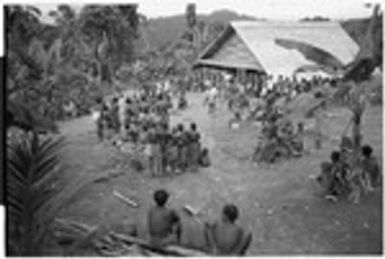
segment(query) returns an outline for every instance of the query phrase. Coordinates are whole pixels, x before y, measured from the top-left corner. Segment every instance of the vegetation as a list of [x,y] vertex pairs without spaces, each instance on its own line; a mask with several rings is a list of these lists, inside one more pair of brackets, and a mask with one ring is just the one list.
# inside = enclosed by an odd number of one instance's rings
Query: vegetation
[[56,140],[49,138],[43,141],[39,141],[37,134],[19,133],[18,138],[13,138],[8,141],[7,150],[7,172],[6,195],[8,226],[8,242],[7,253],[10,255],[36,256],[41,254],[42,246],[44,239],[47,235],[50,224],[56,215],[59,208],[66,204],[61,200],[56,199],[58,191],[54,184],[59,172],[58,168],[60,161],[58,153],[64,142],[61,138]]
[[32,6],[23,6],[13,5],[6,8],[7,29],[6,27],[8,64],[7,91],[9,99],[13,102],[22,103],[27,105],[38,113],[53,120],[61,119],[65,116],[63,106],[72,100],[80,114],[87,113],[93,102],[93,98],[111,90],[116,77],[117,70],[125,63],[132,61],[133,51],[133,41],[138,36],[137,32],[138,22],[135,5],[94,6],[86,5],[77,16],[69,5],[61,5],[49,14],[55,18],[55,26],[46,25],[40,22],[40,11]]
[[64,144],[64,139],[53,135],[40,136],[40,132],[53,133],[58,132],[55,121],[64,117],[63,106],[69,101],[74,102],[81,112],[87,112],[91,106],[93,97],[112,90],[116,72],[124,63],[131,62],[133,50],[133,40],[138,36],[136,29],[138,24],[135,5],[113,6],[85,6],[78,16],[69,5],[61,5],[49,14],[56,19],[54,27],[40,22],[40,10],[32,6],[11,5],[6,7],[7,71],[7,104],[6,119],[7,125],[6,197],[8,225],[7,232],[7,254],[15,256],[37,256],[45,254],[45,242],[51,233],[52,222],[58,214],[75,196],[80,189],[93,179],[77,179],[72,183],[60,184],[61,177],[61,150]]

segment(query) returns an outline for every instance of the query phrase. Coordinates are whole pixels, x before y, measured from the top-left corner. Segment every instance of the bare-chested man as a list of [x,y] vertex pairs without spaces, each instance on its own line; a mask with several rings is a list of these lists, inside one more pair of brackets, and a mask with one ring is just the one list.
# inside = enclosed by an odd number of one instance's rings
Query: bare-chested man
[[246,251],[251,242],[251,234],[246,232],[239,226],[235,222],[238,217],[238,209],[235,205],[229,204],[223,207],[221,220],[214,223],[210,228],[208,236],[214,254],[219,255],[243,255]]
[[165,190],[157,190],[154,194],[154,200],[156,205],[152,207],[149,211],[148,216],[148,228],[150,240],[151,245],[158,247],[178,242],[180,230],[179,217],[174,210],[166,207],[169,195]]

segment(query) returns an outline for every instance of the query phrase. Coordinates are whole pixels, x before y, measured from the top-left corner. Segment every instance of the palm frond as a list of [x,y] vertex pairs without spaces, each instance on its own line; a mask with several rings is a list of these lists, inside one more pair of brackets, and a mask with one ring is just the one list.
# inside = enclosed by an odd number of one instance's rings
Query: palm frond
[[[43,179],[49,179],[50,175],[54,174],[60,161],[59,152],[62,145],[63,139],[54,140],[50,139],[43,141],[43,149],[39,148],[42,146],[38,141],[37,134],[31,138],[27,138],[9,145],[8,146],[7,172],[9,175],[7,178],[7,193],[6,200],[10,214],[9,219],[11,225],[20,224],[24,232],[21,236],[20,240],[13,240],[22,248],[21,255],[39,254],[38,247],[34,240],[39,238],[35,233],[44,225],[37,216],[40,209],[55,193],[50,193],[49,188],[43,184]],[[36,249],[32,248],[36,245]],[[32,238],[33,240],[26,240]]]

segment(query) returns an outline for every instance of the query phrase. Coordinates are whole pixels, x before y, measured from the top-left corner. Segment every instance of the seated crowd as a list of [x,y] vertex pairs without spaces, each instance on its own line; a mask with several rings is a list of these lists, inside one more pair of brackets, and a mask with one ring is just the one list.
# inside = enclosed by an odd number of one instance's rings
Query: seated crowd
[[355,203],[359,202],[363,193],[367,193],[372,191],[380,184],[381,178],[381,170],[378,161],[372,154],[373,150],[371,146],[365,144],[361,149],[361,153],[358,159],[354,159],[352,156],[352,151],[344,147],[342,147],[340,151],[333,151],[330,156],[330,162],[323,162],[321,165],[321,173],[317,178],[317,180],[323,188],[325,197],[330,200],[337,201],[338,199],[347,198]]

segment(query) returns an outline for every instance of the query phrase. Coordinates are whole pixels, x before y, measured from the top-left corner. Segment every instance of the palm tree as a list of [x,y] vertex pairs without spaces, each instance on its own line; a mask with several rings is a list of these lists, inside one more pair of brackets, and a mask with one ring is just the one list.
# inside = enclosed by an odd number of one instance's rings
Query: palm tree
[[36,256],[40,253],[43,239],[46,235],[48,230],[47,225],[52,219],[53,214],[50,210],[52,205],[47,205],[53,202],[53,198],[57,192],[52,186],[57,176],[60,160],[59,151],[63,143],[62,139],[54,140],[50,138],[43,141],[39,141],[37,134],[20,133],[22,137],[10,139],[7,144],[7,170],[6,197],[8,225],[8,233],[9,246],[7,250],[10,255]]

